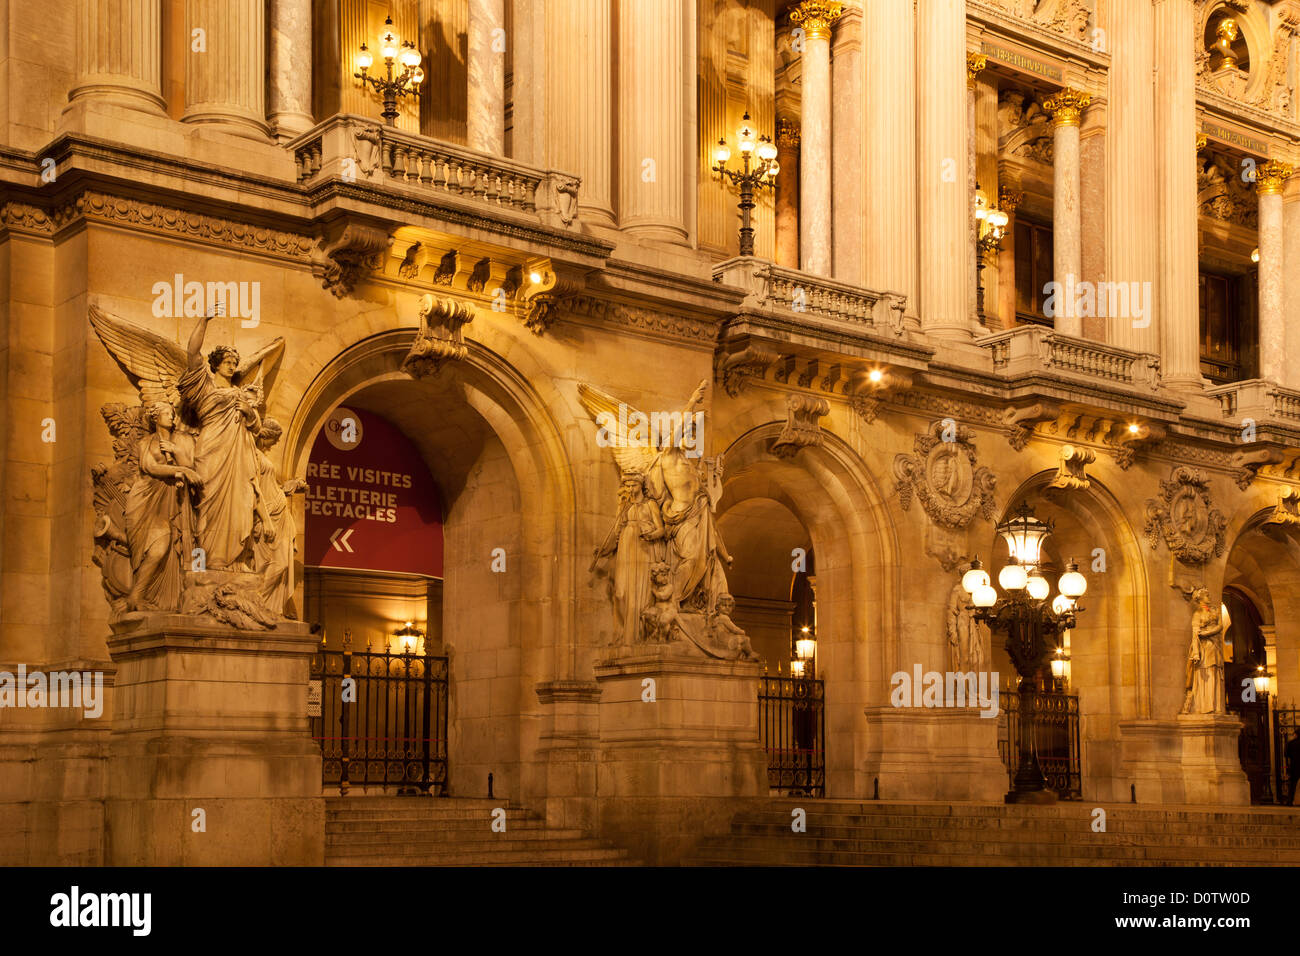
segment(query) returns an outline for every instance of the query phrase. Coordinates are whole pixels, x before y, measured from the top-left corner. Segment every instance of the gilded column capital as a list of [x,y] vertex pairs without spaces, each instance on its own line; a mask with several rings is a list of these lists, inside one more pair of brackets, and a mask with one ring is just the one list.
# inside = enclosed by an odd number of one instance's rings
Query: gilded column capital
[[830,39],[833,25],[843,14],[843,4],[837,0],[804,0],[789,11],[790,21],[804,29],[808,39]]
[[1257,166],[1255,184],[1258,195],[1272,195],[1281,193],[1286,181],[1292,174],[1294,170],[1293,166],[1274,159]]
[[999,188],[998,208],[1004,212],[1009,216],[1013,214],[1020,203],[1024,200],[1024,192],[1003,186]]
[[967,77],[968,89],[973,90],[975,87],[978,74],[986,68],[987,64],[987,55],[973,53],[967,52]]
[[790,149],[798,149],[801,141],[799,124],[787,118],[778,118],[776,130],[778,147]]
[[1079,126],[1082,112],[1091,103],[1091,94],[1077,89],[1066,87],[1047,99],[1043,105],[1044,109],[1053,116],[1053,127]]
[[1208,137],[1204,134],[1197,134],[1195,141],[1196,147],[1196,151],[1198,154],[1204,150],[1208,144]]

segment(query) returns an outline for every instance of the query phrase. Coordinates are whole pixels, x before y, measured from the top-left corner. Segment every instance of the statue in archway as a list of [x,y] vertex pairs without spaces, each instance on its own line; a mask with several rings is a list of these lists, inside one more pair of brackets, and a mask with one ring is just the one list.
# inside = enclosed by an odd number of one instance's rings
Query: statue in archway
[[1225,614],[1221,607],[1211,603],[1209,590],[1202,586],[1193,591],[1192,599],[1194,606],[1191,625],[1191,640],[1188,657],[1184,701],[1179,714],[1204,715],[1227,713],[1224,679],[1225,656],[1224,651]]
[[987,662],[982,627],[974,615],[970,603],[970,597],[959,579],[950,592],[945,618],[949,652],[948,657],[950,671],[957,673],[979,672],[984,670]]
[[276,338],[242,362],[235,347],[221,344],[204,356],[202,346],[211,315],[198,319],[186,347],[93,307],[88,316],[97,335],[139,392],[142,409],[131,412],[130,440],[114,441],[115,466],[91,471],[96,481],[97,543],[122,540],[130,560],[131,579],[122,597],[121,569],[115,567],[113,587],[105,586],[114,609],[109,622],[116,626],[150,611],[202,614],[233,626],[267,627],[282,616],[282,606],[263,605],[254,532],[266,464],[257,444],[265,405],[263,382],[273,373],[283,351],[284,339]]
[[598,444],[610,448],[630,494],[621,493],[622,503],[614,526],[595,555],[591,570],[611,576],[617,643],[684,641],[707,656],[726,659],[753,659],[743,632],[731,619],[729,607],[721,600],[728,592],[725,568],[733,562],[718,532],[714,512],[721,490],[722,458],[702,459],[704,393],[708,382],[701,381],[681,411],[644,413],[589,385],[579,384],[579,400],[599,427]]
[[306,481],[296,477],[282,483],[267,453],[280,439],[283,429],[275,419],[266,418],[256,440],[258,452],[258,472],[254,485],[256,504],[253,536],[254,570],[262,577],[261,598],[267,608],[277,614],[283,613],[295,587],[293,572],[297,531],[287,496],[306,490]]

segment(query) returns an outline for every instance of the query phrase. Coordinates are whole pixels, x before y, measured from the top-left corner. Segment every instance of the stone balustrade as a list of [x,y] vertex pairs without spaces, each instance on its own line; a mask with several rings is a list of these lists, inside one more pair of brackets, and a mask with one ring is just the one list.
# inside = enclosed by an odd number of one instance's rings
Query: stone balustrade
[[857,326],[875,327],[882,331],[901,333],[906,299],[900,294],[870,290],[779,266],[768,261],[752,257],[736,257],[720,263],[713,268],[714,281],[745,288],[750,293],[745,303],[747,308],[770,310],[788,310],[797,314],[810,314]]
[[579,178],[557,171],[540,169],[392,127],[355,115],[340,114],[322,123],[287,144],[294,154],[298,183],[314,185],[332,178],[347,182],[378,184],[392,180],[427,194],[431,199],[454,197],[539,218],[548,224],[577,228]]
[[1241,420],[1272,420],[1295,427],[1300,427],[1300,391],[1279,386],[1269,381],[1258,379],[1250,379],[1208,389],[1206,393],[1216,398],[1225,417]]
[[1159,384],[1159,357],[1153,354],[1132,351],[1115,346],[1062,334],[1046,328],[1031,325],[1019,327],[980,338],[976,342],[990,351],[994,370],[1013,376],[1046,372],[1067,373],[1138,389],[1155,390]]

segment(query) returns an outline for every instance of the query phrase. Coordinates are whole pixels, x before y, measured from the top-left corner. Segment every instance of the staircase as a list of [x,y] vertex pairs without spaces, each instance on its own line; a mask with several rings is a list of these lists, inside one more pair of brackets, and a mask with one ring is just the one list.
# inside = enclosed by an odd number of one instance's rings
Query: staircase
[[[601,840],[586,838],[580,830],[548,829],[541,818],[504,800],[414,797],[364,797],[326,798],[325,851],[326,866],[636,866],[626,853]],[[492,831],[492,811],[498,807],[505,808],[505,832]]]
[[[1186,807],[1146,807],[1127,804],[1100,805],[1106,812],[1106,832],[1093,832],[1093,803],[1064,803],[1046,807],[964,803],[893,803],[778,799],[763,809],[734,815],[728,834],[704,839],[685,865],[704,866],[1187,866],[1300,865],[1300,809],[1263,807],[1218,810]],[[806,833],[791,832],[793,808],[806,810]]]

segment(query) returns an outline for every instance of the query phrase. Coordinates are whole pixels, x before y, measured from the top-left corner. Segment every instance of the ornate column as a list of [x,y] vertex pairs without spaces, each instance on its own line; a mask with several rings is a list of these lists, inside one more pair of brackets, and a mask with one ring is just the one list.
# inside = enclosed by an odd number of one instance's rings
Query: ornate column
[[548,160],[550,167],[580,176],[579,209],[584,221],[614,226],[611,167],[613,137],[611,127],[612,83],[611,38],[611,0],[568,0],[562,3],[545,2],[545,75],[547,87],[544,108]]
[[870,0],[864,7],[863,32],[867,65],[866,126],[878,142],[891,144],[887,149],[868,148],[866,158],[866,214],[867,224],[866,286],[907,296],[906,315],[915,317],[918,313],[916,114],[916,44],[914,0]]
[[504,0],[469,0],[467,111],[468,145],[471,149],[501,157],[505,151],[505,61],[504,34],[494,34],[498,30],[504,31]]
[[1044,108],[1052,115],[1054,132],[1053,273],[1063,292],[1058,298],[1060,310],[1055,318],[1055,329],[1061,333],[1078,337],[1082,335],[1081,319],[1074,307],[1073,288],[1080,278],[1082,269],[1082,238],[1080,196],[1080,125],[1082,113],[1091,100],[1088,93],[1072,88],[1065,88],[1045,101]]
[[265,121],[266,49],[266,9],[262,0],[186,0],[186,35],[190,38],[186,56],[186,107],[181,121],[223,126],[239,134],[256,137],[270,135]]
[[1159,316],[1163,381],[1172,388],[1201,389],[1198,266],[1195,53],[1194,47],[1195,13],[1192,0],[1158,0],[1156,6],[1157,70],[1156,79],[1157,189],[1159,196],[1160,307]]
[[[1284,300],[1285,326],[1287,330],[1287,349],[1288,387],[1300,387],[1300,283],[1293,281],[1284,284]],[[1295,275],[1300,268],[1300,192],[1299,183],[1294,176],[1284,197],[1283,218],[1284,248],[1284,268],[1287,274]]]
[[790,11],[790,22],[804,30],[801,148],[800,237],[801,267],[803,271],[824,276],[831,276],[832,189],[830,40],[833,23],[842,15],[842,4],[825,0],[805,0]]
[[919,0],[917,29],[919,138],[918,189],[920,200],[920,262],[926,264],[920,275],[920,305],[923,328],[932,335],[966,338],[972,334],[968,308],[970,258],[967,249],[971,211],[968,200],[967,91],[965,82],[966,0]]
[[79,0],[76,13],[76,74],[68,100],[96,99],[154,113],[164,112],[165,104],[161,91],[161,0]]
[[775,189],[775,218],[776,264],[795,269],[799,268],[799,180],[800,131],[796,122],[788,118],[779,118],[777,122],[777,142],[780,170]]
[[833,132],[833,167],[830,179],[834,187],[831,234],[833,276],[840,281],[862,286],[865,280],[865,244],[867,227],[864,171],[868,140],[865,127],[865,101],[866,67],[863,48],[863,12],[860,7],[846,4],[844,11],[834,30],[831,87],[834,93],[830,128]]
[[1283,233],[1283,189],[1293,170],[1293,166],[1274,160],[1270,160],[1256,168],[1256,188],[1258,195],[1259,249],[1258,278],[1260,378],[1280,384],[1287,382],[1286,352],[1287,334],[1283,302],[1284,238]]
[[269,119],[278,141],[285,142],[314,126],[312,114],[312,29],[311,0],[272,0],[271,16],[269,90]]
[[[1080,131],[1080,218],[1082,230],[1081,257],[1082,280],[1095,283],[1105,280],[1106,256],[1106,143],[1107,110],[1105,97],[1095,97],[1083,116]],[[1090,317],[1082,317],[1083,337],[1102,342],[1107,340],[1107,318],[1095,315]]]
[[[682,95],[683,73],[683,13],[681,0],[619,0],[618,35],[618,61],[619,225],[627,232],[646,238],[671,242],[686,241],[683,129],[685,120]],[[586,101],[585,90],[568,108]]]
[[[1131,292],[1136,282],[1140,303],[1150,289],[1149,302],[1154,306],[1154,290],[1159,268],[1157,225],[1158,221],[1157,191],[1151,185],[1151,159],[1155,152],[1155,116],[1153,86],[1155,36],[1153,5],[1147,1],[1110,4],[1110,35],[1111,67],[1108,74],[1107,114],[1110,121],[1106,134],[1106,281],[1125,283]],[[1160,346],[1153,314],[1138,315],[1131,306],[1124,315],[1107,317],[1107,341],[1122,347],[1155,354]]]
[[[980,271],[978,267],[978,220],[975,215],[975,192],[980,186],[976,172],[977,158],[976,140],[977,136],[976,95],[977,77],[987,66],[987,56],[968,52],[966,73],[968,94],[968,147],[969,247],[969,293],[968,312],[973,325],[979,325],[978,308],[978,292]],[[993,196],[996,191],[988,191],[986,195]],[[992,189],[994,184],[982,184]]]

